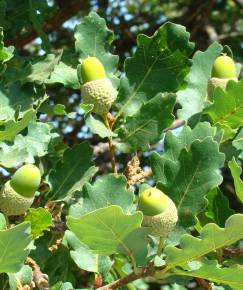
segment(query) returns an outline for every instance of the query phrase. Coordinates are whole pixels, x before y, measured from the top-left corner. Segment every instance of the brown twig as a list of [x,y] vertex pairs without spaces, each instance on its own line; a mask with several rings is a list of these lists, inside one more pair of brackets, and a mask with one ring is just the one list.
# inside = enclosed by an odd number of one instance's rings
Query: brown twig
[[33,282],[34,282],[36,287],[41,290],[48,290],[49,288],[48,276],[46,274],[42,273],[39,266],[38,265],[32,258],[28,257],[25,262],[25,264],[29,264],[32,269],[33,273]]
[[195,279],[200,287],[205,290],[211,290],[212,288],[211,284],[207,281],[205,279],[199,278],[195,278]]
[[138,279],[150,276],[153,276],[154,273],[158,271],[163,269],[165,267],[159,267],[157,268],[152,265],[154,264],[151,264],[148,266],[140,269],[139,273],[135,273],[133,272],[124,277],[117,280],[109,284],[99,288],[97,289],[102,290],[111,290],[116,289],[120,287],[124,286]]
[[[58,10],[56,14],[51,17],[53,18],[48,19],[42,28],[45,33],[49,33],[58,29],[65,21],[69,19],[73,16],[77,14],[80,10],[86,8],[88,4],[88,1],[82,0],[68,0],[70,1],[65,1],[65,5],[60,9]],[[33,29],[27,34],[21,35],[12,39],[7,39],[4,41],[6,46],[13,45],[16,47],[20,48],[24,46],[32,41],[38,37],[38,36],[37,32]]]
[[223,254],[226,256],[230,257],[234,257],[243,256],[243,248],[237,247],[225,247],[223,250]]

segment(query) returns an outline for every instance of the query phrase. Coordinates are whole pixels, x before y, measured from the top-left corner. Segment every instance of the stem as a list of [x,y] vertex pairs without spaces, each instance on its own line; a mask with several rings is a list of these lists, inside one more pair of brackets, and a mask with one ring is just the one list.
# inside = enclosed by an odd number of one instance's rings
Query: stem
[[152,263],[149,266],[142,268],[141,267],[139,273],[137,273],[133,272],[124,277],[117,280],[109,284],[99,288],[97,289],[102,290],[111,290],[116,289],[123,286],[127,285],[129,283],[141,278],[152,276],[156,271],[161,270],[166,267],[159,267],[155,268]]
[[164,240],[161,236],[159,242],[159,243],[157,251],[157,255],[160,256],[163,250],[164,244]]
[[[117,174],[116,162],[115,155],[115,146],[112,141],[112,137],[108,137],[108,141],[109,145],[110,156],[112,168],[113,173],[116,174]],[[109,123],[107,116],[105,116],[104,119],[106,127],[110,130],[112,130],[112,129]]]

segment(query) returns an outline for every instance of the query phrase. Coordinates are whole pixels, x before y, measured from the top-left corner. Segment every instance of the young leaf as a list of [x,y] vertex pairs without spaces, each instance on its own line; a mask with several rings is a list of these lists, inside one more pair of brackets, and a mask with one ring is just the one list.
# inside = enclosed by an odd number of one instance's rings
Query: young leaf
[[31,285],[31,284],[33,277],[32,268],[28,265],[23,265],[20,270],[16,273],[8,273],[9,278],[9,282],[10,290],[15,290],[25,285]]
[[215,42],[208,48],[205,52],[197,51],[193,57],[192,62],[193,63],[190,72],[186,77],[186,81],[188,82],[187,88],[178,92],[177,95],[178,96],[177,100],[181,105],[183,109],[178,110],[178,116],[183,119],[187,120],[193,115],[197,113],[202,111],[205,105],[207,94],[208,80],[211,76],[211,72],[213,64],[216,58],[222,50],[222,46]]
[[89,128],[93,134],[97,134],[98,135],[102,138],[111,137],[115,137],[118,135],[116,134],[106,127],[104,123],[96,118],[94,118],[89,112],[87,115],[86,113],[85,120],[86,124]]
[[5,47],[4,48],[3,35],[3,29],[4,28],[0,27],[0,71],[4,70],[3,69],[3,65],[2,64],[6,62],[12,58],[13,56],[14,48],[13,46]]
[[[220,174],[219,169],[224,165],[224,154],[220,153],[219,152],[218,144],[210,137],[208,137],[202,141],[197,140],[192,143],[189,150],[183,149],[180,154],[177,161],[165,158],[164,155],[160,156],[156,153],[153,153],[151,160],[152,168],[156,168],[158,173],[158,168],[161,168],[161,174],[162,178],[160,183],[158,185],[166,194],[170,196],[175,203],[177,207],[179,218],[179,224],[185,227],[191,226],[196,223],[196,215],[204,209],[206,205],[206,195],[209,190],[219,185],[222,181],[222,177]],[[160,163],[162,164],[162,168],[160,167]]]
[[14,273],[20,270],[23,263],[29,252],[28,247],[31,241],[30,228],[30,223],[24,222],[10,229],[4,230],[0,230],[0,244],[1,248],[0,255],[0,273]]
[[96,172],[97,168],[93,166],[93,162],[91,161],[92,155],[92,150],[88,142],[84,142],[78,145],[77,145],[70,149],[68,149],[64,152],[63,159],[59,161],[56,165],[55,169],[51,171],[49,175],[48,182],[50,183],[51,189],[49,193],[45,196],[50,200],[58,201],[63,200],[67,197],[72,195],[76,191],[82,190],[84,183],[89,181]]
[[51,226],[52,226],[52,214],[43,208],[30,208],[28,211],[26,216],[25,217],[25,221],[29,221],[31,224],[31,232],[33,236],[33,239],[36,239],[44,235],[44,231],[49,231]]
[[135,114],[140,108],[142,104],[154,97],[158,92],[174,92],[182,85],[183,80],[189,69],[189,62],[188,57],[191,53],[194,47],[194,46],[189,40],[189,34],[183,26],[167,22],[158,29],[152,37],[147,36],[142,34],[137,37],[137,49],[133,57],[127,59],[125,63],[125,68],[126,78],[122,79],[121,85],[117,101],[119,110],[117,117],[123,114],[126,116]]
[[112,262],[109,257],[105,256],[101,256],[94,253],[84,244],[80,242],[73,232],[67,230],[65,233],[63,243],[66,244],[67,242],[67,246],[71,248],[70,255],[71,257],[79,268],[84,270],[87,271],[97,273],[101,273],[105,276],[109,271],[112,265]]
[[82,215],[100,208],[106,207],[112,205],[116,205],[121,207],[125,213],[131,212],[133,208],[133,202],[134,196],[132,188],[127,189],[127,181],[124,175],[117,175],[109,174],[101,177],[95,181],[94,185],[86,183],[83,188],[83,197],[75,204],[70,207],[69,214],[75,217],[78,217]]
[[16,121],[12,120],[10,120],[6,122],[2,122],[1,126],[0,135],[0,141],[12,141],[16,135],[28,126],[31,121],[35,118],[36,111],[31,109],[24,114],[22,119]]
[[216,88],[214,95],[214,103],[203,111],[205,114],[209,115],[212,121],[213,125],[225,129],[223,141],[230,139],[235,135],[237,129],[243,126],[243,93],[242,95],[243,87],[243,80],[239,81],[240,82],[229,81],[227,85],[226,92],[220,88]]
[[106,72],[108,76],[112,81],[114,85],[118,85],[118,80],[114,73],[117,69],[118,62],[119,58],[115,55],[112,55],[109,51],[112,42],[114,38],[114,33],[110,30],[107,27],[104,19],[100,17],[94,12],[90,12],[88,16],[84,17],[80,24],[76,26],[75,32],[74,36],[76,40],[75,45],[76,50],[80,55],[81,59],[85,58],[88,56],[94,56],[101,60]]
[[221,228],[215,224],[211,223],[204,226],[201,231],[200,238],[197,238],[187,234],[183,235],[180,241],[180,249],[173,246],[167,246],[165,249],[165,253],[167,256],[167,260],[168,268],[173,268],[176,266],[181,266],[190,261],[198,260],[203,256],[220,248],[230,245],[243,238],[243,215],[239,214],[232,215],[226,222],[225,228]]
[[233,160],[228,162],[228,165],[229,167],[234,180],[234,182],[235,192],[240,201],[243,203],[243,182],[240,177],[242,172],[242,169],[240,165],[239,166],[233,157]]
[[133,214],[126,215],[119,206],[112,205],[108,207],[99,209],[77,218],[70,216],[67,217],[67,225],[70,230],[78,237],[80,241],[84,243],[91,249],[96,253],[102,255],[111,255],[117,252],[118,247],[122,247],[128,256],[129,254],[129,248],[124,244],[124,240],[128,234],[141,226],[143,216],[141,212],[137,212]]
[[131,117],[128,117],[125,122],[120,128],[118,132],[121,139],[121,143],[117,145],[118,149],[124,152],[135,152],[139,150],[146,151],[151,143],[154,143],[160,139],[163,131],[167,126],[168,128],[174,119],[172,114],[175,103],[175,95],[171,94],[158,94],[153,98],[149,101],[143,105],[137,113]]
[[60,83],[64,85],[64,87],[70,88],[73,89],[79,89],[80,87],[77,76],[77,70],[70,65],[68,65],[62,61],[60,61],[59,64],[56,65],[53,72],[52,71],[51,76],[50,78],[45,80],[46,85],[47,84]]
[[241,152],[239,157],[242,159],[243,159],[243,128],[241,128],[240,131],[233,141],[232,143],[235,148],[239,150],[241,151],[239,152]]

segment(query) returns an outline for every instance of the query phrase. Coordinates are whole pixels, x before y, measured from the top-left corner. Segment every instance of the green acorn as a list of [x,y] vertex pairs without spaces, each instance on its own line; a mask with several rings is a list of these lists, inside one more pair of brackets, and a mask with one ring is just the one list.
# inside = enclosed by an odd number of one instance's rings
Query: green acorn
[[93,112],[102,116],[106,115],[109,111],[111,107],[117,96],[117,91],[113,86],[111,82],[107,77],[103,66],[101,62],[95,57],[88,57],[81,63],[81,73],[82,79],[84,83],[82,86],[81,91],[83,102],[89,104],[94,104]]
[[238,81],[237,76],[236,66],[233,59],[226,55],[222,55],[218,57],[217,57],[214,63],[212,71],[212,77],[209,79],[208,84],[208,96],[211,101],[214,91],[216,87],[220,87],[224,90],[225,90],[228,82],[230,80]]
[[40,185],[41,177],[39,169],[35,166],[31,164],[27,164],[18,169],[13,176],[11,180],[6,182],[2,188],[0,195],[0,210],[8,216],[19,215],[24,214],[32,204],[34,200],[34,196],[36,191]]
[[151,227],[152,231],[152,235],[157,236],[164,238],[174,229],[178,219],[177,209],[174,203],[170,198],[157,188],[150,187],[145,190],[139,195],[138,206],[139,210],[143,212],[144,216],[142,225],[147,227]]

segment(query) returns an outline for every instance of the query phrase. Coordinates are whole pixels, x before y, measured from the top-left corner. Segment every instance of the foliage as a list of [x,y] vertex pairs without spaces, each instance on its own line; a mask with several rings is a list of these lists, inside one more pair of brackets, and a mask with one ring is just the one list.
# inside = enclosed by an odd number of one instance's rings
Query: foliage
[[[52,47],[42,27],[43,20],[35,9],[46,15],[51,15],[54,7],[44,5],[44,1],[30,2],[31,11],[29,20],[40,36],[45,53],[42,57],[34,52],[29,56],[22,56],[19,50],[4,44],[3,31],[11,38],[5,23],[11,19],[7,17],[0,32],[0,161],[2,175],[1,184],[5,183],[22,163],[34,163],[41,169],[42,181],[32,206],[23,216],[7,217],[0,213],[0,288],[15,290],[28,286],[34,289],[44,289],[42,283],[49,289],[113,289],[126,287],[130,289],[143,289],[149,285],[148,277],[153,277],[154,281],[162,280],[171,289],[185,289],[191,280],[208,285],[212,283],[225,289],[243,289],[242,260],[234,253],[242,253],[241,241],[243,237],[243,216],[241,212],[243,197],[242,170],[243,144],[242,140],[243,124],[243,80],[229,82],[226,89],[217,88],[212,99],[207,99],[207,87],[214,61],[224,50],[232,53],[230,49],[216,42],[203,51],[196,50],[185,27],[168,21],[159,26],[151,37],[141,33],[137,37],[137,48],[124,60],[113,53],[114,34],[107,26],[106,21],[93,11],[76,25],[74,36],[73,51],[61,51]],[[104,118],[93,114],[93,104],[83,104],[80,89],[83,83],[79,73],[80,62],[89,55],[96,56],[102,62],[107,74],[118,94],[110,112]],[[176,227],[165,240],[152,236],[150,227],[143,227],[143,214],[138,208],[138,194],[149,185],[154,185],[170,197],[176,205],[179,219]],[[75,138],[74,145],[66,140],[70,122],[79,128],[77,132],[82,140]],[[1,14],[13,11],[13,7],[0,0]],[[19,32],[26,24],[22,18],[18,18],[19,26],[9,25]],[[64,96],[77,105],[67,106],[68,101],[63,101]],[[23,15],[26,15],[26,5],[23,0]],[[62,92],[62,98],[56,99],[57,92]],[[108,151],[110,159],[105,158]],[[130,9],[135,9],[132,3]]]

